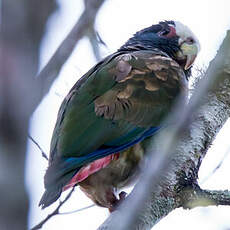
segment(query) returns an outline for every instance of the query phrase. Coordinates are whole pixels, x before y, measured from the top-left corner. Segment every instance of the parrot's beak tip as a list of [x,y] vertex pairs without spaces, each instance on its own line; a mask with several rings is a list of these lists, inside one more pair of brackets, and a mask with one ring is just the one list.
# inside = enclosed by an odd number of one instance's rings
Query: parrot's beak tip
[[186,63],[184,67],[185,70],[189,69],[193,64],[195,60],[197,55],[187,55]]

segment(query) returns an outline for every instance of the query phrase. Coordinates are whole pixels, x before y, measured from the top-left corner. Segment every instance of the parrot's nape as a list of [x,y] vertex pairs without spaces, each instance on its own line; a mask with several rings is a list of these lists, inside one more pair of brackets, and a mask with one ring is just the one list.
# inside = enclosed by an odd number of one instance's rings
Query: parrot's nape
[[111,211],[115,209],[121,200],[126,196],[123,191],[118,196],[117,192],[135,180],[140,170],[140,162],[144,157],[149,137],[159,130],[165,117],[170,113],[178,95],[187,91],[188,79],[191,73],[191,67],[200,49],[199,42],[189,28],[177,21],[164,21],[153,25],[138,32],[123,45],[118,51],[107,57],[92,68],[76,83],[65,98],[60,108],[51,143],[49,165],[45,175],[45,191],[39,204],[44,208],[56,201],[64,190],[77,185],[84,191],[86,195],[98,205],[107,208]]

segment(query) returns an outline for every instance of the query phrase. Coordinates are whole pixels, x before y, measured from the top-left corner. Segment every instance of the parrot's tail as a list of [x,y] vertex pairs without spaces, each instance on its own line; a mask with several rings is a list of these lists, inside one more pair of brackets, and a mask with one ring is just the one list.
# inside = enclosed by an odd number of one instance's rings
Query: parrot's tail
[[39,206],[43,207],[41,208],[43,209],[47,207],[56,201],[60,196],[62,192],[62,189],[58,189],[52,190],[47,189],[44,193],[39,203]]
[[59,158],[49,166],[46,172],[44,179],[45,188],[46,190],[43,195],[38,205],[42,207],[42,209],[43,209],[55,202],[60,196],[62,192],[65,185],[69,182],[79,169],[76,169],[76,167],[68,167],[72,165],[70,164],[68,165],[64,159]]

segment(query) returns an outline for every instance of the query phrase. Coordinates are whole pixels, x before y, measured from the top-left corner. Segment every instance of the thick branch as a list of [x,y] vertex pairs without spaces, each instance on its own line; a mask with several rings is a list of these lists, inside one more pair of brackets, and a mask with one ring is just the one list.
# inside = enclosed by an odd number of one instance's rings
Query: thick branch
[[[99,229],[120,229],[132,229],[145,230],[149,229],[170,212],[181,205],[179,201],[178,194],[186,187],[197,186],[197,176],[200,165],[210,145],[218,132],[230,115],[230,31],[227,35],[215,59],[211,62],[207,72],[207,76],[195,92],[189,105],[186,109],[184,115],[176,114],[182,122],[176,127],[174,132],[170,130],[163,132],[163,137],[157,141],[160,146],[160,154],[154,151],[154,154],[158,156],[152,159],[151,164],[148,164],[150,170],[146,170],[141,182],[135,188],[127,200],[122,206],[120,211],[112,214]],[[188,123],[194,111],[196,111],[193,120],[188,129]],[[170,155],[172,158],[169,168],[169,161]],[[151,198],[147,197],[151,192]],[[163,174],[163,170],[168,172]],[[169,154],[170,152],[175,154]],[[160,183],[158,183],[161,177]]]

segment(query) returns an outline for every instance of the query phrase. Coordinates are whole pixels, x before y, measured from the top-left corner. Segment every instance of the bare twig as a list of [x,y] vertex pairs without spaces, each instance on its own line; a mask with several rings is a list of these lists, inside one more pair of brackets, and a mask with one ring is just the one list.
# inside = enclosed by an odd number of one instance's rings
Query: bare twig
[[34,139],[30,134],[28,134],[28,138],[36,145],[41,152],[42,153],[42,157],[46,159],[47,161],[48,159],[47,154],[45,153],[41,147]]
[[91,46],[93,50],[93,52],[97,61],[100,61],[101,59],[100,49],[99,45],[99,41],[97,37],[97,35],[95,29],[93,29],[89,31],[88,36]]
[[224,161],[230,153],[230,147],[226,152],[221,160],[216,167],[212,170],[210,174],[205,177],[200,183],[201,184],[205,183],[217,170],[221,167]]
[[100,34],[95,30],[96,35],[98,42],[104,46],[104,47],[108,48],[107,44],[105,42],[102,38]]
[[60,202],[57,208],[51,213],[43,220],[38,224],[31,229],[32,230],[36,230],[41,229],[44,224],[52,217],[61,213],[59,211],[61,207],[69,198],[70,198],[75,188],[74,186],[63,201],[60,201]]
[[58,214],[60,215],[66,215],[75,213],[86,210],[95,206],[97,206],[95,204],[91,204],[91,205],[85,207],[72,211],[65,212],[61,213]]
[[87,35],[89,39],[94,55],[97,61],[100,61],[102,57],[101,58],[100,45],[102,45],[107,48],[107,46],[105,42],[103,40],[99,34],[95,29],[96,28],[91,28],[93,29],[90,29],[88,34]]

